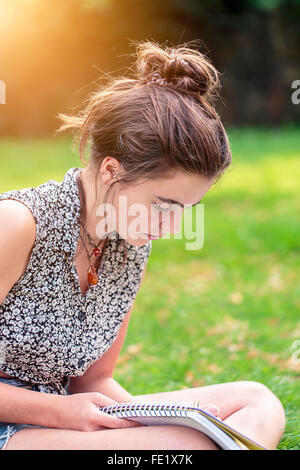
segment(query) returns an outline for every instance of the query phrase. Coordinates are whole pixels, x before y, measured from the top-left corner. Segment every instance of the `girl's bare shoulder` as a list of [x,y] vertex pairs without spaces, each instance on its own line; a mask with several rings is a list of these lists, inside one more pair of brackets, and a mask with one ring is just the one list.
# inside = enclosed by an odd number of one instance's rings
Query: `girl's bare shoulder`
[[31,253],[36,237],[36,223],[32,213],[26,205],[19,201],[9,199],[0,201],[0,306],[3,301],[12,287],[24,273],[30,260]]

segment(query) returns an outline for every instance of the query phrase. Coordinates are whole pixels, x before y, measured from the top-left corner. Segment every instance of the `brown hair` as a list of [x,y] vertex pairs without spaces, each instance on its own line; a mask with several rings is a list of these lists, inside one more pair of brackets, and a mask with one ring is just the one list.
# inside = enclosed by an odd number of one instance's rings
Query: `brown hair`
[[[136,44],[136,59],[133,76],[109,77],[109,82],[101,86],[89,96],[86,107],[76,116],[57,114],[63,123],[56,132],[72,129],[76,131],[75,141],[79,146],[80,160],[85,164],[84,154],[88,143],[91,143],[90,160],[95,167],[95,187],[97,195],[97,176],[103,160],[107,156],[113,156],[121,163],[122,171],[118,173],[118,179],[110,185],[105,195],[105,203],[114,187],[119,188],[157,177],[172,177],[173,173],[177,169],[214,178],[216,183],[231,161],[231,153],[228,138],[218,115],[212,104],[213,100],[217,97],[220,86],[219,73],[206,56],[192,46],[192,42],[172,47],[164,47],[152,41],[141,41]],[[118,243],[124,243],[124,264],[127,257],[126,240],[119,238]],[[82,220],[86,223],[85,205],[82,206]],[[81,197],[85,197],[79,181]]]

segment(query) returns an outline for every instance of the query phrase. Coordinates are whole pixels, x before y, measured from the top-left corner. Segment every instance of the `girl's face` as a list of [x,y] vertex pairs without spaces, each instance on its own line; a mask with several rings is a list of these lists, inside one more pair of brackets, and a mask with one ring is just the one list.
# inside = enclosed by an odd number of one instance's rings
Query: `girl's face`
[[182,216],[185,209],[194,205],[198,204],[203,197],[210,188],[214,181],[203,176],[190,174],[183,171],[177,170],[171,178],[158,178],[154,180],[141,183],[119,191],[116,193],[113,206],[115,217],[115,229],[121,237],[127,240],[127,242],[135,246],[142,246],[149,242],[148,234],[160,238],[166,233],[177,233],[180,229]]

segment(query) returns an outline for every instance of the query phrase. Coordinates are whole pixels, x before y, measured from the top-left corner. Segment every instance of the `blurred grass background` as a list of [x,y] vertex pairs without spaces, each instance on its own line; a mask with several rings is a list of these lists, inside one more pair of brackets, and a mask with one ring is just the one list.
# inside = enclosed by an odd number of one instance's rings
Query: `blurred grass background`
[[[186,240],[170,239],[154,241],[145,279],[136,299],[134,311],[124,346],[118,361],[115,377],[132,395],[151,393],[239,380],[254,380],[265,384],[279,397],[286,411],[287,425],[279,449],[299,449],[300,410],[300,352],[297,356],[292,344],[300,338],[299,216],[300,208],[299,188],[300,174],[300,129],[296,125],[277,128],[232,128],[228,130],[233,154],[233,164],[219,183],[208,192],[204,199],[204,247],[199,251],[185,249]],[[0,179],[0,192],[38,185],[52,178],[61,181],[68,168],[82,165],[72,147],[69,137],[17,139],[7,137],[0,139],[1,170]]]

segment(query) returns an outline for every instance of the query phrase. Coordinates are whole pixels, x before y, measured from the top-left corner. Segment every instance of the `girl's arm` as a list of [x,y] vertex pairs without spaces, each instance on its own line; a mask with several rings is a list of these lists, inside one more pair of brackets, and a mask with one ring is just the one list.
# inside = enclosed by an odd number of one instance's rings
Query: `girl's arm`
[[47,393],[42,393],[14,386],[0,382],[0,422],[32,424],[49,427],[60,427],[61,417],[61,410],[63,403],[63,396]]
[[140,423],[131,421],[124,418],[117,418],[101,411],[103,407],[116,405],[118,403],[101,393],[85,393],[70,395],[60,395],[38,392],[24,389],[11,385],[0,383],[0,421],[8,423],[25,423],[53,428],[86,431],[92,431],[110,428],[134,427],[142,425]]
[[145,401],[141,399],[137,399],[128,392],[112,377],[102,377],[95,379],[92,383],[92,381],[86,384],[84,390],[81,389],[81,392],[94,392],[96,391],[114,400],[119,403],[122,402],[128,402]]

